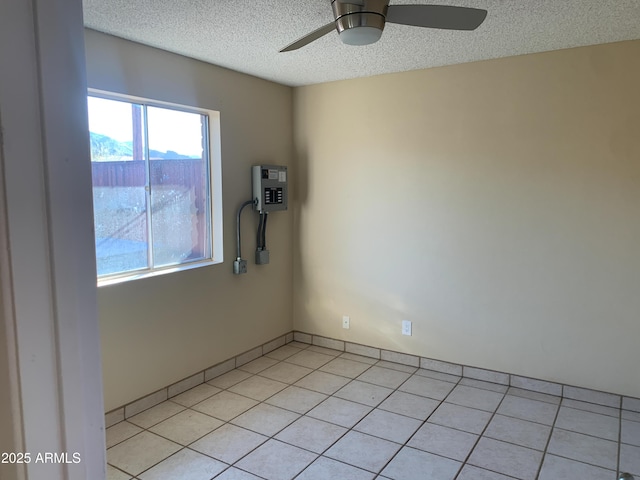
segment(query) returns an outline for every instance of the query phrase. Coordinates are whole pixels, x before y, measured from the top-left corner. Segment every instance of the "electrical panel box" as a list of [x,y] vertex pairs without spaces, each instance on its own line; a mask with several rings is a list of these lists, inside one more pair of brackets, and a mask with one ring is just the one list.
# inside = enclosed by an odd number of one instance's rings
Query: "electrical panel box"
[[254,209],[260,213],[287,210],[288,204],[288,174],[286,166],[264,165],[252,166],[252,181],[254,204]]

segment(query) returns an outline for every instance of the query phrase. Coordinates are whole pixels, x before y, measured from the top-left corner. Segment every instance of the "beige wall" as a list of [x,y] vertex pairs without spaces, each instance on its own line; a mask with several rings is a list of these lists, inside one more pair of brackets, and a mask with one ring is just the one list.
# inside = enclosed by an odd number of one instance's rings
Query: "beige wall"
[[250,166],[259,163],[292,164],[292,89],[287,87],[88,30],[86,36],[88,84],[94,88],[221,111],[223,187],[224,263],[218,265],[100,288],[98,294],[103,360],[105,407],[107,411],[136,399],[291,330],[292,255],[292,212],[279,212],[270,216],[267,242],[271,253],[271,264],[266,267],[253,265],[256,218],[247,208],[243,215],[243,257],[249,260],[249,275],[237,276],[232,275],[232,263],[235,258],[235,213],[240,204],[251,197]]
[[[221,111],[225,263],[215,266],[100,288],[99,299],[106,410],[112,409],[288,331],[294,329],[414,354],[640,397],[639,351],[640,271],[640,139],[639,42],[613,44],[305,87],[293,89],[88,30],[86,36],[88,83],[95,88]],[[263,161],[291,166],[294,129],[297,152],[292,191],[296,208],[271,216],[268,239],[273,261],[268,267],[252,266],[255,218],[245,212],[243,250],[250,263],[250,274],[238,278],[230,273],[235,251],[235,210],[250,194],[249,166]],[[413,320],[414,336],[400,336],[400,320]],[[352,316],[351,330],[340,328],[343,313]]]
[[[294,115],[297,156],[294,279],[294,328],[303,331],[434,358],[640,397],[640,164],[640,41],[634,41],[304,87],[294,90]],[[401,319],[413,320],[413,337],[400,335]],[[351,330],[341,329],[341,315],[351,315]]]

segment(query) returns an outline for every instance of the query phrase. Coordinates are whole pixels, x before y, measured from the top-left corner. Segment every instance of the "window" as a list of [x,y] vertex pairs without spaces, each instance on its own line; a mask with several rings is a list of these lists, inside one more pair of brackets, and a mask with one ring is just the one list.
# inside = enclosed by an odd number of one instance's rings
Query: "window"
[[[110,283],[214,263],[223,256],[221,251],[219,129],[217,112],[93,92],[88,97],[89,128],[90,132],[98,284]],[[210,141],[219,147],[212,150]]]

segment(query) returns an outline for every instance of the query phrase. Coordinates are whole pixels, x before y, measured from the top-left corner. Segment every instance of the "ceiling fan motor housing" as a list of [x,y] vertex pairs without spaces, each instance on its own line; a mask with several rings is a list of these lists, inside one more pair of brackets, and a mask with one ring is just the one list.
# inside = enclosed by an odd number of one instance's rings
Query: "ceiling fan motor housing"
[[389,0],[353,0],[353,4],[347,0],[332,0],[332,6],[335,19],[336,28],[343,43],[351,45],[366,45],[376,42],[381,36],[384,27]]

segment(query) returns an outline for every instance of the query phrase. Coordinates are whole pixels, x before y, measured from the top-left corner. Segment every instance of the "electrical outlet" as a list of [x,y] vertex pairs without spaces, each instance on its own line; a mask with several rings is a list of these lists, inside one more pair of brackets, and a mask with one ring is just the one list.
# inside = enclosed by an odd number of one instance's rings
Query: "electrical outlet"
[[343,316],[342,319],[342,325],[344,329],[349,329],[350,327],[350,317],[348,316]]
[[412,336],[412,322],[408,320],[402,320],[402,335]]

